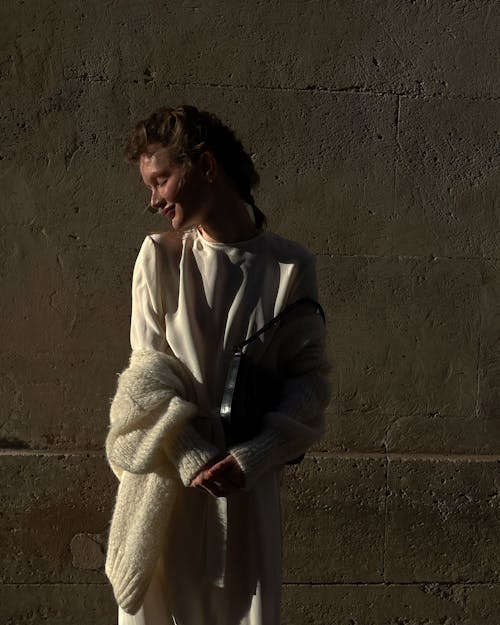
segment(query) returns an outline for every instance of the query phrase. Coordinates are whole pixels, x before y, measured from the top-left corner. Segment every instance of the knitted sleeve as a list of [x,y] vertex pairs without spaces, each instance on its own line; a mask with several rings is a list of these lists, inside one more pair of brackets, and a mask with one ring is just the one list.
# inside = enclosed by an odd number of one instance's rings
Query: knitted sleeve
[[[135,262],[132,280],[132,297],[130,335],[130,342],[132,350],[152,348],[169,354],[174,355],[166,339],[165,317],[161,297],[162,277],[158,245],[149,234],[143,242]],[[187,421],[164,441],[163,448],[168,458],[175,466],[184,485],[188,486],[191,480],[201,468],[220,452],[218,448],[201,436],[192,423]],[[179,397],[175,400],[181,402],[186,401]]]
[[[246,489],[250,489],[264,472],[297,457],[323,436],[325,428],[324,411],[331,397],[331,374],[332,366],[326,355],[326,328],[322,317],[305,306],[300,313],[292,313],[281,324],[273,339],[274,347],[277,351],[277,368],[285,377],[282,399],[275,410],[264,415],[264,427],[259,435],[248,441],[230,448],[230,452],[237,460],[245,475]],[[308,296],[318,301],[315,262],[315,257],[311,257],[303,268],[290,301]]]

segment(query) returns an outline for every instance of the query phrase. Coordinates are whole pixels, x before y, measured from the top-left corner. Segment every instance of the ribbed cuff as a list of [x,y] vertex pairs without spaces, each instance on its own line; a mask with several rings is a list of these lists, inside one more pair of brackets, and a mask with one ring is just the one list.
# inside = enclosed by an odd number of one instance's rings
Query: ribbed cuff
[[185,423],[174,436],[168,440],[168,448],[165,446],[165,451],[170,461],[174,464],[178,471],[181,481],[185,486],[189,486],[190,482],[203,466],[208,463],[211,459],[220,453],[219,449],[200,435],[194,426],[190,423]]
[[114,594],[118,604],[129,614],[135,614],[141,606],[151,580],[159,554],[163,546],[175,496],[176,481],[170,479],[166,479],[156,472],[144,474],[133,474],[125,471],[118,490],[109,531],[105,565],[105,571],[112,585]]
[[241,468],[245,476],[245,490],[251,489],[255,484],[261,475],[265,473],[269,468],[279,463],[276,458],[276,451],[279,450],[283,442],[281,436],[276,432],[270,428],[266,428],[257,436],[243,443],[230,447],[228,451],[234,456]]

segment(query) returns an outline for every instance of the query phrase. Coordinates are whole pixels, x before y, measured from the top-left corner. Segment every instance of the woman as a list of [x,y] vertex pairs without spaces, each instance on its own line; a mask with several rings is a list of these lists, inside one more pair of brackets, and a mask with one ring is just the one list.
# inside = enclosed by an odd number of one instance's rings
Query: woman
[[323,322],[306,310],[293,315],[249,345],[247,353],[264,366],[286,376],[282,401],[274,411],[266,414],[264,428],[255,438],[227,448],[218,414],[233,346],[257,331],[288,304],[305,295],[317,300],[315,257],[303,246],[264,229],[265,215],[256,207],[251,191],[260,181],[251,159],[233,132],[214,115],[189,105],[160,109],[134,127],[126,149],[127,160],[138,165],[143,182],[151,192],[150,211],[164,213],[173,230],[145,236],[133,272],[130,338],[132,352],[148,348],[172,355],[186,366],[193,378],[191,401],[197,405],[197,414],[161,443],[170,464],[177,471],[183,486],[177,492],[154,573],[140,609],[132,615],[119,608],[119,625],[278,625],[280,621],[281,557],[280,477],[282,466],[302,453],[324,433],[324,410],[330,397],[329,364],[325,356],[325,330]]

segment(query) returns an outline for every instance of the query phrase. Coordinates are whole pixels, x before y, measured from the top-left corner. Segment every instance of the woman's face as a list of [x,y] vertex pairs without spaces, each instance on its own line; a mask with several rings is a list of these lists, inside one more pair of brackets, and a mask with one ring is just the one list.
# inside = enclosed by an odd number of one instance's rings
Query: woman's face
[[158,144],[150,146],[150,154],[141,155],[139,163],[139,169],[144,183],[151,191],[150,205],[161,211],[167,218],[171,219],[172,226],[175,230],[184,229],[202,222],[207,218],[211,206],[210,197],[211,189],[207,179],[198,164],[193,164],[190,168],[170,162],[166,148]]

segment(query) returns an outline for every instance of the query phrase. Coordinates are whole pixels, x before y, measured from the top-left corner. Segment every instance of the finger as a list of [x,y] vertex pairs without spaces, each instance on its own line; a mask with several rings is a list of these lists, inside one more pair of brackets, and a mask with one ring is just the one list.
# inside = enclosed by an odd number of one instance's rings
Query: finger
[[207,492],[210,492],[210,494],[214,494],[212,491],[215,487],[212,482],[207,479],[207,478],[202,475],[204,474],[199,474],[193,481],[193,485],[194,487],[201,488]]
[[218,479],[229,472],[233,469],[233,465],[228,462],[223,462],[215,465],[206,471],[206,474],[209,479]]
[[202,489],[212,496],[217,498],[217,494],[212,487],[204,484],[200,485],[201,490]]
[[204,477],[210,469],[218,464],[220,460],[225,458],[228,456],[223,451],[219,455],[213,458],[203,467],[199,471],[194,477],[190,485],[194,485],[199,484]]
[[201,485],[202,481],[200,474],[199,474],[191,481],[190,486],[192,486],[196,487]]
[[219,479],[210,478],[205,475],[201,476],[200,475],[199,484],[207,490],[211,490],[212,494],[217,494],[224,486],[223,480]]
[[216,469],[215,467],[211,469],[204,472],[204,478],[206,481],[217,482],[224,484],[225,482],[229,481],[233,484],[235,478],[238,474],[238,470],[235,468],[234,464],[229,464]]
[[216,463],[215,463],[211,466],[206,468],[206,470],[211,471],[217,471],[232,465],[233,463],[233,459],[231,455],[227,454],[221,459]]
[[217,471],[213,470],[214,469],[205,472],[205,477],[206,481],[223,483],[222,484],[230,484],[233,490],[244,488],[245,482],[245,477],[240,468],[231,463],[231,466],[229,466]]

